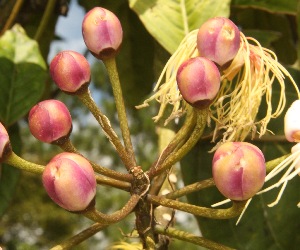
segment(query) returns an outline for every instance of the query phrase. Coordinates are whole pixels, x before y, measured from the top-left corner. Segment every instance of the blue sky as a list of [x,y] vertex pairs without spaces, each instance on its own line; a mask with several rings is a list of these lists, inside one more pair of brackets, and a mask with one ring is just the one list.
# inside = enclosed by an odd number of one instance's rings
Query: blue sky
[[78,5],[77,0],[71,0],[67,17],[60,16],[56,26],[56,35],[61,37],[62,41],[56,41],[51,44],[50,52],[48,58],[49,63],[57,53],[62,50],[73,50],[82,54],[86,48],[82,36],[81,26],[85,13],[84,9]]

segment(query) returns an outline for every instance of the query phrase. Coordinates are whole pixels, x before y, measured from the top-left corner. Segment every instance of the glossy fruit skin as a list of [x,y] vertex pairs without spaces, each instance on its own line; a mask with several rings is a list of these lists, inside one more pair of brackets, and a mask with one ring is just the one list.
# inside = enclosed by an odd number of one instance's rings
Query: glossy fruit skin
[[225,64],[233,59],[237,53],[240,47],[240,32],[238,28],[232,21],[227,18],[223,17],[216,17],[208,20],[200,26],[197,36],[197,47],[200,55],[209,59],[221,66]]
[[57,155],[53,158],[50,161],[46,166],[42,176],[42,179],[45,190],[53,201],[63,208],[70,211],[81,211],[85,209],[90,205],[94,198],[96,193],[96,181],[93,169],[89,162],[82,156],[72,153],[65,152]]
[[217,188],[224,196],[232,200],[238,200],[236,201],[246,200],[254,196],[263,186],[266,174],[266,168],[264,156],[260,149],[254,145],[246,142],[224,142],[216,151],[213,158],[212,169],[213,177]]
[[179,90],[184,100],[194,107],[201,109],[208,107],[211,103],[218,93],[220,86],[220,73],[217,67],[213,62],[206,58],[202,57],[194,57],[182,63],[178,69],[176,78]]
[[87,47],[94,56],[99,59],[103,60],[115,57],[118,52],[122,42],[123,38],[123,32],[121,24],[117,16],[110,11],[106,9],[99,7],[95,7],[86,14],[82,23],[82,32],[84,41]]
[[58,87],[63,91],[69,93],[75,93],[79,91],[83,86],[88,86],[90,82],[91,78],[91,73],[90,66],[88,62],[84,56],[79,53],[74,51],[67,50],[58,53],[52,60],[50,64],[50,74],[53,80]]
[[53,143],[69,136],[72,130],[72,119],[69,111],[65,104],[60,101],[51,99],[40,102],[37,104],[30,110],[28,118],[29,126],[31,132],[34,137],[43,142],[48,143]]

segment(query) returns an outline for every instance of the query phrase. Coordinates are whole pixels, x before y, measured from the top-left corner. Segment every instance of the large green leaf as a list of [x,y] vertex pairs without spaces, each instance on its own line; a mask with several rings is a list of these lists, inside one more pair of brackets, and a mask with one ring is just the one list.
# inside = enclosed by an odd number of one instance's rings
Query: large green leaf
[[[20,170],[6,164],[0,164],[0,218],[4,213],[9,206],[14,196],[15,191],[17,186],[20,175]],[[19,128],[18,124],[16,124],[9,128],[8,132],[10,136],[10,140],[14,151],[18,154],[20,153],[21,149],[21,141],[19,132]]]
[[248,7],[262,9],[271,12],[285,13],[295,15],[297,10],[297,8],[298,0],[271,0],[273,1],[267,0],[232,0],[232,6],[237,7],[247,8]]
[[46,65],[40,53],[38,45],[35,41],[29,38],[21,26],[15,25],[12,29],[6,32],[0,39],[0,120],[8,127],[27,113],[32,106],[34,104],[38,101],[42,94],[47,76],[46,69]]
[[165,49],[171,53],[175,51],[184,37],[188,32],[198,28],[204,22],[211,17],[220,16],[229,17],[229,8],[230,0],[149,0],[145,1],[135,0],[129,0],[130,6],[138,15],[149,32]]

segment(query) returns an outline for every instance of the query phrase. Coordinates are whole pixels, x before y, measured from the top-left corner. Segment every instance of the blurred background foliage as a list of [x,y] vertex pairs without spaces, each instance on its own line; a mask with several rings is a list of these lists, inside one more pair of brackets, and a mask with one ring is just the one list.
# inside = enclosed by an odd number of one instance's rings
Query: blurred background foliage
[[[145,170],[149,167],[157,154],[157,136],[156,131],[160,124],[154,124],[151,117],[155,115],[157,106],[153,105],[145,109],[137,110],[133,107],[139,104],[149,95],[163,67],[186,33],[198,27],[210,17],[221,15],[230,17],[246,35],[256,38],[264,46],[276,52],[279,61],[287,67],[298,83],[300,79],[298,59],[299,55],[299,0],[259,0],[183,0],[122,0],[116,1],[56,0],[45,30],[39,29],[43,15],[50,1],[37,0],[25,1],[0,1],[0,120],[8,127],[14,151],[22,155],[25,159],[45,165],[60,149],[53,145],[47,145],[38,141],[30,134],[27,124],[26,114],[31,106],[39,100],[53,98],[62,100],[70,109],[73,121],[72,141],[85,156],[110,168],[124,171],[121,163],[103,134],[94,119],[75,97],[68,96],[58,91],[50,79],[45,66],[53,58],[49,58],[51,43],[63,39],[56,34],[58,19],[67,19],[73,9],[67,6],[76,6],[86,12],[96,6],[101,6],[112,11],[120,18],[124,31],[124,40],[117,60],[123,91],[128,109],[129,121],[138,162]],[[0,169],[0,245],[5,249],[47,249],[91,224],[89,221],[61,209],[50,200],[42,188],[40,177],[19,171],[3,164]],[[270,208],[266,205],[275,198],[278,190],[254,198],[239,225],[235,226],[236,219],[225,221],[210,220],[183,215],[178,216],[179,228],[198,234],[200,229],[202,234],[208,238],[238,249],[298,249],[300,242],[299,208],[295,206],[300,199],[299,177],[289,183],[281,201],[276,207]],[[214,145],[208,140],[203,140],[181,161],[182,179],[185,183],[190,183],[211,177],[211,154],[207,153]],[[107,74],[102,63],[93,59],[89,53],[84,51],[92,66],[92,79],[91,88],[94,99],[111,121],[118,133],[118,122]],[[134,218],[123,221],[106,229],[80,245],[77,249],[108,249],[112,242],[123,240],[137,241],[131,234],[134,227]],[[281,117],[270,124],[270,129],[277,135],[275,140],[253,140],[265,153],[266,160],[270,160],[290,151],[291,145],[283,140],[283,122]],[[108,212],[121,208],[127,197],[125,192],[106,187],[98,187],[97,205],[101,211]],[[190,203],[208,206],[223,199],[215,189],[210,189],[187,196]],[[31,56],[38,56],[35,45],[20,44],[21,39],[32,42],[36,40],[42,57],[32,66]],[[190,244],[174,241],[169,249],[201,249]],[[287,81],[287,97],[289,105],[296,97]],[[8,23],[17,4],[21,4],[16,16]],[[19,74],[19,80],[14,75],[16,70]],[[16,29],[15,23],[20,24],[20,28]],[[27,75],[36,76],[28,79]],[[278,94],[275,88],[274,97]],[[182,186],[182,180],[177,185]],[[24,46],[21,51],[19,46]]]

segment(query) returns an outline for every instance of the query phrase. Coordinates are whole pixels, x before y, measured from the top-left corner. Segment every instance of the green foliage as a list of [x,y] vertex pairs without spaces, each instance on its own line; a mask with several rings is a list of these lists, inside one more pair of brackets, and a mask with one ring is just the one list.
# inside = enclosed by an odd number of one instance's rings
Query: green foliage
[[219,16],[223,16],[227,17],[229,14],[229,0],[200,0],[202,1],[194,0],[181,1],[179,0],[174,1],[172,0],[151,0],[147,1],[131,0],[129,2],[131,8],[136,12],[151,35],[168,51],[172,54],[175,51],[186,34],[191,31],[198,28],[203,22],[212,17]]
[[27,36],[21,26],[15,25],[11,30],[6,32],[0,39],[0,99],[0,121],[7,126],[10,126],[24,116],[39,99],[43,92],[45,81],[47,77],[46,70],[46,65],[42,57],[39,52],[38,44]]
[[282,0],[271,0],[273,1],[267,0],[259,0],[261,1],[253,0],[232,0],[232,5],[233,7],[252,8],[262,9],[263,10],[274,13],[274,12],[291,14],[295,15],[297,9],[298,1],[299,0],[288,0],[290,1]]
[[[20,175],[20,170],[17,169],[10,166],[6,164],[0,164],[0,218],[4,213],[11,203],[12,200],[17,186]],[[11,136],[10,135],[10,140],[15,152],[19,153],[21,150],[21,144],[19,138],[20,138],[19,127],[16,123],[15,125],[10,128],[8,132]]]

